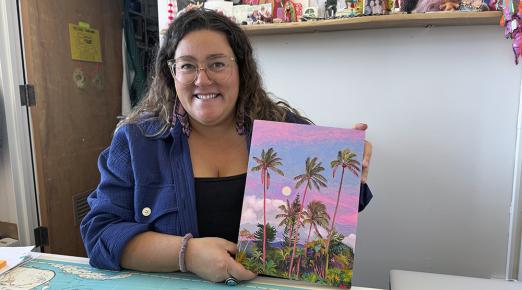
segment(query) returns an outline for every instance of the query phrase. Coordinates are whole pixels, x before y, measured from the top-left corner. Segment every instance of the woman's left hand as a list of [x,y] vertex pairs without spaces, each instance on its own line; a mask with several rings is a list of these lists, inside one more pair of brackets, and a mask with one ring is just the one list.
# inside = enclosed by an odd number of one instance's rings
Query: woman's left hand
[[[361,181],[362,183],[366,183],[368,174],[368,170],[372,153],[372,144],[366,140],[364,140],[364,149],[362,167]],[[365,131],[368,127],[368,125],[363,123],[358,123],[353,126],[353,129]]]

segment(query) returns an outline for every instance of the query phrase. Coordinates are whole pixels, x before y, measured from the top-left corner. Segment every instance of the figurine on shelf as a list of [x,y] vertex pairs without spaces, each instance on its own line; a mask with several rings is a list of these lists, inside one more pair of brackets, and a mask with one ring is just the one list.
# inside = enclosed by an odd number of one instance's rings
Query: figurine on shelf
[[284,6],[284,21],[287,22],[297,22],[297,18],[296,9],[294,2],[290,0],[286,0]]
[[443,11],[457,11],[460,5],[459,0],[442,0],[440,7],[440,10]]
[[371,1],[367,1],[365,6],[364,13],[365,16],[368,16],[372,14],[372,8],[374,4],[374,0],[369,0]]
[[[274,0],[275,4],[273,7],[273,13],[274,21],[279,21],[283,22],[284,20],[284,4],[285,4],[283,0]],[[274,20],[276,19],[281,19],[279,20]]]
[[293,1],[296,15],[297,21],[299,21],[299,20],[303,14],[303,4],[292,0]]
[[346,18],[358,16],[362,14],[362,12],[358,10],[359,5],[358,4],[364,0],[345,0],[345,3],[346,7],[342,10],[336,13],[336,17],[341,18]]
[[355,15],[355,5],[357,1],[355,0],[345,0],[346,9],[345,7],[345,9],[348,13],[348,17],[354,17]]
[[384,4],[383,0],[374,0],[374,5],[372,7],[372,15],[380,15],[384,14]]
[[501,19],[500,24],[505,27],[504,35],[506,39],[512,39],[512,48],[514,53],[515,59],[515,64],[519,64],[519,59],[522,55],[522,50],[521,52],[522,44],[522,1],[515,3],[512,1],[503,0],[501,6],[502,15]]
[[382,0],[382,15],[386,15],[390,14],[391,10],[393,6],[393,0]]
[[302,16],[300,17],[301,21],[317,20],[318,19],[318,11],[317,7],[309,7],[305,9]]
[[265,4],[259,5],[260,7],[259,12],[260,18],[263,22],[267,23],[271,23],[272,21],[272,4],[269,3]]
[[490,0],[487,4],[489,8],[490,11],[502,11],[502,5],[501,1],[497,0]]
[[[257,5],[247,6],[248,8],[246,11],[246,19],[240,22],[247,24],[260,24],[269,23],[273,22],[271,11],[271,4],[267,3],[268,4],[261,4]],[[236,10],[238,14],[237,14],[236,18],[243,18],[244,12]],[[239,6],[234,6],[237,10]],[[239,8],[244,11],[242,7]]]
[[416,7],[418,3],[418,0],[398,0],[401,2],[400,6],[401,12],[411,13]]
[[335,18],[337,10],[337,0],[326,0],[325,5],[325,11],[324,18],[327,19],[331,19]]
[[390,4],[390,12],[393,13],[400,13],[404,11],[401,8],[403,1],[401,0],[389,0],[393,3]]
[[365,0],[357,0],[356,6],[355,9],[355,16],[360,16],[364,15],[364,10]]
[[386,8],[384,0],[369,0],[366,5],[364,13],[364,15],[368,16],[373,15],[381,15],[386,14]]
[[418,4],[412,12],[415,13],[421,13],[432,12],[441,11],[442,0],[419,0]]
[[486,11],[490,10],[487,4],[482,1],[484,0],[462,0],[461,4],[459,8],[460,11],[473,12]]
[[250,23],[255,24],[260,24],[259,10],[255,10],[250,14],[248,15],[249,21]]

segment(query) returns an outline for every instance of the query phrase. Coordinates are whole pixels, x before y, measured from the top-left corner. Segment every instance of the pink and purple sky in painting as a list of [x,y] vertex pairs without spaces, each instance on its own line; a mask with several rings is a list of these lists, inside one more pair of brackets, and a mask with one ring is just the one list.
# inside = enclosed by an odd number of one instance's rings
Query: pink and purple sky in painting
[[[342,168],[337,169],[335,178],[332,177],[332,169],[329,163],[336,159],[338,151],[347,148],[357,153],[356,159],[362,163],[364,132],[355,130],[262,121],[255,121],[248,167],[248,172],[241,224],[251,226],[263,222],[263,189],[260,172],[254,172],[250,170],[257,164],[252,156],[260,157],[262,150],[274,149],[282,160],[282,164],[279,168],[284,172],[285,176],[281,176],[271,171],[270,187],[267,192],[267,222],[275,226],[281,221],[274,218],[279,212],[278,206],[286,203],[287,198],[291,203],[299,192],[302,200],[305,184],[296,190],[294,177],[304,173],[306,157],[317,157],[325,169],[322,174],[327,180],[328,187],[322,188],[318,191],[314,187],[306,193],[305,207],[312,200],[323,201],[331,218],[334,211],[341,178]],[[347,237],[356,233],[360,179],[348,171],[345,171],[339,208],[336,219],[336,229]],[[301,243],[307,238],[308,226],[304,226],[301,230]]]

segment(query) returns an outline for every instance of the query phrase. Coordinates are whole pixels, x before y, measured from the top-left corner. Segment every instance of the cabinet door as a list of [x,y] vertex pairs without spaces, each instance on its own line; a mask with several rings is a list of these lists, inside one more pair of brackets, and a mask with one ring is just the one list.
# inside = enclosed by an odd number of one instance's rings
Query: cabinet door
[[[85,252],[79,231],[79,225],[75,215],[73,197],[79,193],[95,188],[99,180],[99,174],[97,168],[97,157],[102,150],[109,145],[121,108],[122,64],[121,39],[122,30],[121,11],[121,0],[20,0],[23,32],[25,64],[27,72],[27,82],[35,86],[36,106],[30,108],[33,149],[41,224],[48,228],[49,244],[44,250],[51,253],[83,256]],[[102,63],[73,60],[71,54],[71,47],[69,33],[69,24],[78,24],[80,21],[88,23],[91,28],[99,31]]]

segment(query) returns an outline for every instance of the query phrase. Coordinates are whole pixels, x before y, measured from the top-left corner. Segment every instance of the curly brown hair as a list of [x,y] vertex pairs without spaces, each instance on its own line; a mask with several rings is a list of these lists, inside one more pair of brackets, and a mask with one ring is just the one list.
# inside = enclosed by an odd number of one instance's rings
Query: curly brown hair
[[[168,66],[167,61],[174,58],[175,51],[180,41],[190,32],[201,30],[209,30],[224,33],[233,52],[239,69],[240,84],[238,100],[236,104],[236,117],[242,116],[245,120],[236,120],[236,124],[240,122],[244,123],[245,129],[249,132],[254,119],[277,121],[284,121],[287,113],[290,112],[311,123],[307,118],[301,116],[297,111],[282,100],[274,101],[262,87],[262,81],[257,69],[257,65],[253,55],[253,49],[247,36],[241,28],[227,17],[214,11],[203,9],[193,9],[178,16],[169,27],[165,36],[163,44],[159,49],[156,56],[154,66],[151,70],[152,76],[145,96],[126,118],[119,123],[118,127],[124,124],[135,123],[146,118],[157,118],[162,123],[161,129],[154,135],[159,135],[168,130],[174,117],[174,110],[177,100],[174,80]],[[238,112],[243,106],[244,114]]]

